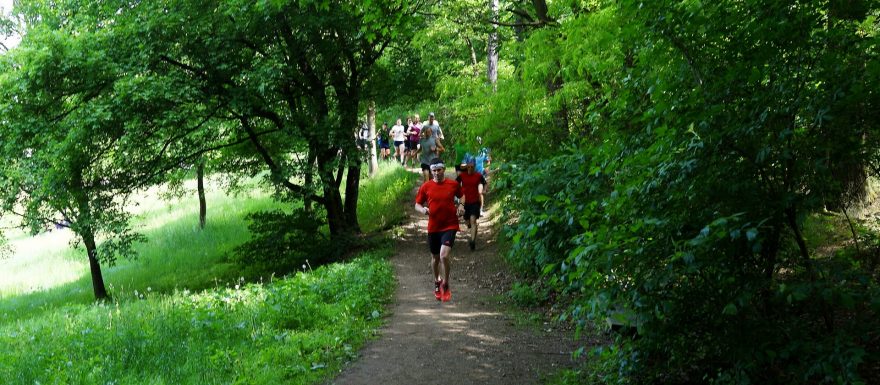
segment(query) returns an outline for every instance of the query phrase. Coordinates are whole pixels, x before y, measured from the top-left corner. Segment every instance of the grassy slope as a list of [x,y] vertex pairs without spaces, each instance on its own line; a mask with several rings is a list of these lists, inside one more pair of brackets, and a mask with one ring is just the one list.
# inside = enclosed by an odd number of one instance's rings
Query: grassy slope
[[[104,281],[113,295],[124,297],[136,290],[143,292],[149,289],[159,292],[169,292],[176,288],[197,290],[235,279],[235,268],[225,261],[228,252],[236,245],[247,240],[246,222],[242,218],[248,212],[277,206],[265,195],[236,198],[217,192],[207,196],[208,209],[207,228],[201,232],[197,225],[197,202],[191,197],[160,206],[160,201],[150,197],[141,205],[150,207],[138,217],[136,226],[147,236],[148,242],[136,246],[138,257],[133,260],[119,260],[115,266],[103,266]],[[56,230],[30,239],[26,238],[12,242],[18,255],[0,263],[0,270],[16,279],[0,283],[0,322],[40,313],[44,309],[62,305],[91,303],[94,297],[84,250],[68,247],[72,236],[68,230]]]
[[[0,353],[0,377],[14,384],[55,383],[175,384],[184,383],[314,383],[350,356],[378,324],[382,301],[386,300],[393,286],[390,268],[384,258],[391,250],[372,250],[350,263],[330,265],[295,277],[242,286],[236,284],[236,267],[226,261],[226,252],[249,237],[242,216],[247,212],[275,205],[264,195],[240,200],[214,193],[209,198],[208,229],[199,232],[195,225],[195,205],[192,199],[170,204],[155,202],[142,205],[139,224],[150,241],[141,246],[139,259],[105,269],[105,278],[114,296],[113,304],[93,305],[90,283],[81,255],[62,246],[42,247],[43,252],[2,262],[0,269],[15,268],[15,276],[32,276],[13,285],[0,283],[0,344],[9,347]],[[364,230],[384,229],[404,215],[400,200],[415,177],[396,167],[383,166],[378,176],[362,184],[360,214]],[[31,274],[29,269],[39,270],[60,262],[65,264],[58,275]],[[44,289],[27,292],[32,286]]]

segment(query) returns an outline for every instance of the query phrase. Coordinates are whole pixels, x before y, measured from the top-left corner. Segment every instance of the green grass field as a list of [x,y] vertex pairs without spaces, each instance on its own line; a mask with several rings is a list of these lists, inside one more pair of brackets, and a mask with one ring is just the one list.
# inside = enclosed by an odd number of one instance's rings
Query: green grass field
[[[253,211],[284,207],[258,191],[236,198],[215,190],[208,195],[207,228],[199,231],[195,196],[167,202],[148,194],[140,200],[135,228],[147,235],[148,242],[138,245],[138,259],[120,261],[113,267],[104,266],[104,278],[113,299],[110,303],[95,304],[83,250],[71,250],[69,231],[57,230],[32,237],[13,233],[7,234],[16,254],[0,262],[0,344],[7,348],[0,352],[0,377],[8,384],[232,384],[316,383],[347,361],[381,321],[383,306],[394,286],[391,271],[386,259],[391,249],[368,250],[349,263],[328,265],[286,277],[272,277],[256,282],[241,282],[229,255],[232,249],[249,238],[244,215]],[[400,199],[412,185],[416,175],[386,164],[374,178],[362,181],[359,209],[360,224],[366,232],[387,228],[402,218],[405,205]]]

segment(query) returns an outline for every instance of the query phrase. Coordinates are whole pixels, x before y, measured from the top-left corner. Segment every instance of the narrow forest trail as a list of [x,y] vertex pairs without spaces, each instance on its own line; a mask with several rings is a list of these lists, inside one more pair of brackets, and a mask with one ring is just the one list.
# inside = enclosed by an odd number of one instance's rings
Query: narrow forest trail
[[412,189],[407,203],[409,216],[402,238],[396,240],[396,253],[392,258],[398,286],[388,310],[390,315],[377,340],[370,342],[359,353],[359,358],[345,367],[338,377],[330,380],[327,384],[381,384],[420,385],[439,384],[446,385],[469,384],[538,384],[542,376],[560,367],[574,365],[570,354],[577,347],[570,332],[552,329],[520,326],[498,308],[497,300],[491,299],[506,274],[488,221],[492,216],[481,218],[476,251],[468,249],[467,233],[459,232],[452,252],[451,285],[453,297],[449,303],[437,302],[432,293],[430,258],[426,243],[426,217],[415,212],[412,206],[416,189]]

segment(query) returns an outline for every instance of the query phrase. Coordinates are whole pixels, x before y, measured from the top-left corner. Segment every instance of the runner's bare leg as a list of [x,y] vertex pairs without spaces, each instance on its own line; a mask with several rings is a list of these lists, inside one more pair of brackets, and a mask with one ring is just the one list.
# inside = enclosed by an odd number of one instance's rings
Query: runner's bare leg
[[[432,266],[434,279],[435,283],[440,277],[439,267],[439,263],[441,258],[439,254],[432,254]],[[442,252],[442,246],[441,248],[441,254]]]
[[443,278],[444,282],[449,282],[449,278],[450,260],[449,255],[451,251],[451,247],[446,245],[442,245],[441,248],[439,258],[442,265],[442,270]]

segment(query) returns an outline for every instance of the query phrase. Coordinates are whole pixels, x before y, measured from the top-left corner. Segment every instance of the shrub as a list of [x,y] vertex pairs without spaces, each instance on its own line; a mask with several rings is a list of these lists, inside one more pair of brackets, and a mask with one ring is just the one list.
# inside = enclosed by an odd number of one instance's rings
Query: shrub
[[298,208],[289,213],[277,210],[247,214],[247,218],[251,223],[247,226],[252,234],[252,239],[235,248],[235,262],[243,267],[250,275],[268,272],[282,274],[295,270],[307,263],[314,264],[322,264],[334,259],[348,248],[341,245],[330,246],[329,238],[321,229],[321,223],[313,212],[308,212],[302,208]]
[[[859,383],[866,361],[875,360],[878,329],[877,283],[855,258],[844,253],[822,259],[803,260],[796,234],[784,219],[772,221],[772,207],[749,189],[694,166],[689,156],[681,160],[674,149],[677,135],[670,132],[644,147],[630,138],[613,138],[601,146],[590,145],[523,167],[509,166],[503,175],[508,223],[504,234],[514,240],[507,257],[515,265],[574,300],[564,316],[573,320],[582,328],[614,317],[637,330],[637,338],[618,336],[613,348],[602,353],[619,372],[612,377],[640,383],[736,383],[747,381],[766,383],[794,383],[818,380],[839,383]],[[731,195],[711,193],[726,183]],[[734,168],[724,172],[738,177]]]

